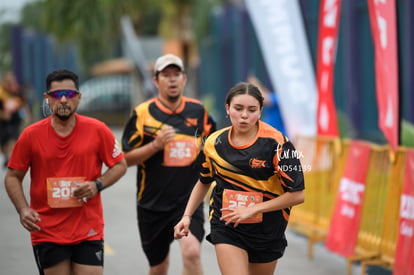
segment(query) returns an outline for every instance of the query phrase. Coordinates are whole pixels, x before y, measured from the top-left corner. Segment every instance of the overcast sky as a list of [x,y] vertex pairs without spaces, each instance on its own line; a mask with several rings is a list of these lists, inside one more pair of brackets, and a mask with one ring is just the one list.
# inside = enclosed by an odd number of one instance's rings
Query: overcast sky
[[0,0],[0,8],[1,12],[0,17],[0,22],[10,21],[15,22],[19,19],[20,10],[26,3],[34,1],[32,0]]

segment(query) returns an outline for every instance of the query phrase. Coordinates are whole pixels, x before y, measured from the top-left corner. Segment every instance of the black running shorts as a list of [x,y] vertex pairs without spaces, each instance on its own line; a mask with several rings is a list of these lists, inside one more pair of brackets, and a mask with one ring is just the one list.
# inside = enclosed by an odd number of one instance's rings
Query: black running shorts
[[256,241],[243,237],[232,229],[233,224],[225,226],[223,221],[223,224],[211,225],[211,232],[206,239],[213,244],[217,244],[222,243],[233,245],[240,248],[244,250],[248,253],[248,258],[250,263],[266,263],[271,262],[280,258],[283,256],[285,248],[287,245],[286,239],[278,240],[269,240],[264,244],[263,242],[259,245]]
[[[162,263],[168,254],[169,253],[170,245],[174,239],[174,227],[182,218],[184,207],[181,207],[172,211],[166,212],[150,211],[152,210],[145,209],[138,206],[137,210],[138,218],[138,224],[142,246],[151,267]],[[201,242],[205,234],[204,227],[204,219],[203,204],[201,204],[192,217],[190,228],[191,233]]]
[[64,260],[69,259],[73,262],[84,265],[103,266],[104,258],[104,243],[101,239],[97,241],[85,241],[77,244],[71,245],[61,245],[53,243],[48,242],[35,245],[33,247],[35,258],[40,274],[43,275],[43,269],[45,269],[53,266]]

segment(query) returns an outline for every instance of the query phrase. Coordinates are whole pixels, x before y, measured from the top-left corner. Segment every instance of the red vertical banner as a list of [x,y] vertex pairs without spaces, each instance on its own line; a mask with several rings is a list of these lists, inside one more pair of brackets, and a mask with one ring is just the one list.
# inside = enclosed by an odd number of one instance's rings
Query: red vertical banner
[[406,160],[405,167],[403,188],[400,203],[400,217],[398,235],[394,266],[393,271],[393,275],[414,275],[414,259],[413,261],[414,253],[414,150],[408,150],[406,153]]
[[399,135],[398,77],[398,62],[397,39],[396,10],[396,5],[395,0],[368,0],[370,22],[374,45],[375,53],[376,92],[377,101],[379,113],[379,126],[391,146],[393,150],[397,150]]
[[362,209],[362,204],[365,191],[365,186],[370,157],[370,146],[366,143],[358,141],[352,141],[349,153],[348,154],[344,174],[340,182],[330,226],[325,244],[329,250],[345,257],[353,255],[356,245]]
[[339,134],[336,111],[334,100],[333,91],[334,67],[335,63],[337,46],[337,40],[339,24],[341,1],[339,0],[321,0],[320,5],[318,42],[317,57],[317,74],[318,100],[317,119],[318,131],[318,135],[325,135],[338,137]]

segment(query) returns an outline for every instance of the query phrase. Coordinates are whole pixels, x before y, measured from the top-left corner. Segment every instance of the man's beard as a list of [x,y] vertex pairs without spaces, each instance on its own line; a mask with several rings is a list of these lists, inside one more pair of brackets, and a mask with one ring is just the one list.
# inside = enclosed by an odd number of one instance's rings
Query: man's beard
[[176,95],[172,96],[168,96],[168,100],[171,102],[177,102],[179,100],[180,96],[181,95]]
[[65,115],[55,114],[56,117],[63,121],[64,121],[68,120],[71,116],[73,114]]
[[[64,105],[59,105],[61,106],[58,106],[56,111],[54,112],[56,117],[63,121],[65,121],[69,119],[72,115],[74,113],[72,113],[70,108]],[[64,114],[60,114],[60,112],[58,112],[62,110]],[[66,113],[66,110],[70,111],[68,112],[70,113]]]

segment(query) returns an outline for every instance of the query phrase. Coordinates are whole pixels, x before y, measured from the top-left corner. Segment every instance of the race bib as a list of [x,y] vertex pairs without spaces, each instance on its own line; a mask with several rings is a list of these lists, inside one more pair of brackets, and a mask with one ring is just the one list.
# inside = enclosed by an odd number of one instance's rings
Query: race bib
[[80,207],[84,204],[82,201],[74,197],[73,196],[73,192],[76,187],[80,183],[85,181],[85,177],[64,177],[60,178],[47,178],[47,187],[48,205],[52,208],[66,208]]
[[[222,204],[222,208],[233,208],[241,206],[248,207],[252,206],[263,201],[263,194],[259,192],[237,191],[236,190],[224,189],[223,193]],[[262,223],[262,213],[259,213],[247,219],[240,222],[241,223]],[[222,216],[227,215],[231,211],[227,210],[222,210]]]
[[184,138],[171,141],[165,146],[164,151],[164,158],[163,165],[171,167],[183,166],[187,166],[191,164],[196,158],[198,154],[198,148],[196,139],[192,138]]

